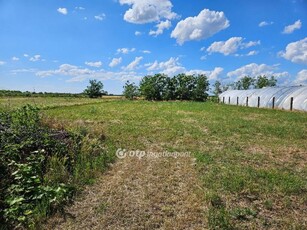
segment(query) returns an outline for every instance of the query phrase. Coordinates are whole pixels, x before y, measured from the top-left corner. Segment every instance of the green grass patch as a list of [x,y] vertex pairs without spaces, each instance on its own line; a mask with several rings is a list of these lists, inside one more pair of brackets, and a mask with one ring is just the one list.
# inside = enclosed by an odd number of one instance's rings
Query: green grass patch
[[[105,150],[110,154],[115,152],[117,148],[124,148],[128,150],[146,150],[152,146],[158,146],[164,150],[183,151],[191,151],[196,159],[200,177],[203,183],[204,197],[210,207],[207,213],[208,222],[211,229],[225,229],[260,228],[281,226],[286,229],[292,226],[304,226],[303,219],[306,215],[307,185],[306,155],[307,151],[307,113],[243,107],[211,103],[182,102],[115,101],[113,100],[95,104],[60,107],[44,110],[44,116],[50,119],[60,120],[73,130],[78,130],[85,135],[92,133],[99,133],[96,128],[102,129],[105,136]],[[78,161],[88,169],[96,167],[106,161],[102,158],[99,164],[87,162],[92,156],[84,155]],[[61,171],[60,163],[54,158],[54,167]],[[270,220],[259,209],[269,213]],[[88,178],[92,177],[89,169]]]

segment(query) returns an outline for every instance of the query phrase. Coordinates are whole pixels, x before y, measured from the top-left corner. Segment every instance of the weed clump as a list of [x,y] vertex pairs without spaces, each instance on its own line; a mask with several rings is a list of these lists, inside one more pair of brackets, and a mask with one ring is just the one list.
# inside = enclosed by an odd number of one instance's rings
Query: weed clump
[[[85,175],[89,177],[88,171],[93,171],[92,162],[95,162],[95,158],[103,158],[105,163],[109,161],[108,156],[97,150],[101,143],[95,143],[88,147],[84,146],[88,144],[89,140],[80,134],[61,130],[56,130],[49,127],[42,123],[39,109],[30,105],[9,112],[5,111],[0,113],[0,229],[4,228],[21,227],[32,228],[49,214],[57,210],[62,209],[64,204],[68,202],[80,184],[84,182],[83,174],[82,170],[86,171]],[[92,149],[95,149],[95,154],[91,155]]]

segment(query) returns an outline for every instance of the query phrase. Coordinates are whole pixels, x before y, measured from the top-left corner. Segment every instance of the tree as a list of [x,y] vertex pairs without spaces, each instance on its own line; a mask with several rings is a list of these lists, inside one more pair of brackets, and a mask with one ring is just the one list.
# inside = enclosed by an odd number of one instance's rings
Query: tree
[[192,93],[192,99],[196,101],[204,101],[206,100],[208,96],[207,92],[209,89],[209,82],[206,76],[202,74],[195,76],[194,77],[194,87]]
[[242,84],[242,88],[245,90],[249,89],[253,84],[255,80],[254,79],[254,78],[248,76],[244,76],[241,80]]
[[261,76],[262,75],[258,76],[256,80],[255,81],[255,88],[259,88],[270,87],[276,86],[277,80],[274,76],[271,76],[271,77],[269,80],[265,75]]
[[84,90],[84,94],[86,94],[91,98],[95,98],[100,97],[105,94],[107,93],[104,91],[103,90],[103,83],[100,81],[94,80],[90,80],[89,83],[90,85]]
[[136,97],[138,96],[139,92],[138,92],[139,90],[137,86],[136,87],[135,83],[130,83],[128,80],[125,84],[123,94],[127,99],[132,100]]
[[195,80],[193,75],[187,75],[183,73],[182,74],[178,74],[178,75],[174,77],[177,81],[177,85],[176,94],[179,100],[191,100],[192,96],[193,89],[195,85]]
[[171,78],[164,74],[156,74],[153,76],[146,76],[141,80],[140,85],[140,90],[141,94],[148,100],[174,100],[178,99],[183,100],[191,100],[202,101],[206,100],[208,95],[206,91],[208,91],[209,87],[209,83],[207,77],[204,75],[187,75],[183,73],[178,75]]
[[166,85],[163,95],[163,100],[176,100],[177,96],[176,94],[177,88],[177,79],[173,77],[174,78],[171,78],[167,77],[166,81]]
[[144,77],[143,77],[140,83],[140,87],[139,85],[141,95],[145,97],[146,100],[154,100],[156,97],[156,88],[154,84],[154,81],[153,76],[149,75]]
[[143,95],[144,96],[146,100],[161,100],[166,99],[166,95],[168,94],[168,78],[166,75],[162,74],[156,74],[153,76],[146,76],[141,80],[140,85],[140,89],[141,95]]
[[222,86],[220,81],[216,81],[214,84],[214,88],[213,92],[215,96],[218,96],[221,92],[222,94]]

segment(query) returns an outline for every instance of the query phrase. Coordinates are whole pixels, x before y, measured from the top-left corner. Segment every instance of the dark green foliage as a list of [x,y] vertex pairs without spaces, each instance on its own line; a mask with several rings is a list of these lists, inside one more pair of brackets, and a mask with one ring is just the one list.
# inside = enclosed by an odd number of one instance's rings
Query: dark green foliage
[[123,94],[127,99],[132,100],[136,98],[139,94],[139,90],[137,86],[136,87],[135,83],[130,83],[128,80],[125,84]]
[[217,96],[221,93],[223,92],[222,85],[220,81],[216,81],[214,84],[214,88],[213,92],[215,96]]
[[168,78],[166,75],[162,74],[157,74],[153,76],[146,76],[141,80],[140,85],[140,91],[143,96],[148,100],[161,100],[167,96],[165,95],[169,95],[167,82],[168,84]]
[[171,78],[163,74],[157,74],[153,76],[146,76],[141,80],[140,85],[140,93],[144,96],[146,100],[187,100],[202,101],[206,100],[208,95],[206,92],[209,88],[209,83],[205,75],[193,75],[179,74]]
[[207,77],[204,75],[197,75],[199,76],[194,76],[195,81],[193,90],[192,91],[192,99],[195,101],[204,101],[206,100],[208,96],[207,92],[209,89],[209,83]]
[[64,93],[46,92],[37,92],[39,93],[26,91],[25,92],[14,90],[0,90],[0,97],[38,97],[79,97],[85,97],[84,94],[78,93]]
[[274,76],[271,76],[271,78],[267,78],[264,74],[263,76],[258,76],[256,80],[255,81],[255,88],[271,87],[276,86],[277,80]]
[[255,81],[255,79],[251,77],[247,76],[245,76],[238,81],[234,83],[234,88],[240,90],[245,90],[250,89],[251,86],[253,86],[253,84]]
[[177,98],[181,100],[192,100],[193,90],[195,87],[195,80],[193,75],[180,74],[174,77],[177,79],[177,88],[176,90]]
[[47,214],[62,207],[69,199],[78,185],[83,183],[82,179],[89,180],[92,174],[91,172],[97,162],[102,170],[110,160],[106,154],[102,154],[100,146],[101,142],[94,138],[90,140],[88,137],[62,130],[54,130],[42,124],[38,108],[28,105],[10,112],[0,112],[0,229],[19,226],[28,227],[34,227],[38,219],[46,217]]
[[261,75],[257,77],[258,78],[246,76],[242,78],[238,81],[230,85],[231,87],[231,88],[239,90],[246,90],[251,88],[252,87],[256,88],[271,87],[276,86],[277,82],[277,79],[273,76],[270,77],[272,78],[267,78],[265,75],[261,76]]
[[242,88],[245,90],[249,89],[253,84],[255,80],[256,79],[251,78],[253,77],[246,76],[241,79],[242,84]]
[[100,81],[94,80],[90,80],[89,83],[90,85],[84,90],[84,94],[88,95],[91,98],[96,98],[100,97],[105,94],[107,93],[104,91],[103,90],[103,83]]

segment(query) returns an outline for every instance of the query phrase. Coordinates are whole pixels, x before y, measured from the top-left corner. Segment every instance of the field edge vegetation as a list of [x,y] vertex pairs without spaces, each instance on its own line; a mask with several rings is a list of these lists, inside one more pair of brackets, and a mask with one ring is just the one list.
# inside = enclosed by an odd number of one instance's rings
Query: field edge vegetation
[[63,206],[69,202],[76,193],[86,184],[93,183],[96,176],[107,168],[110,163],[114,161],[114,151],[108,151],[105,146],[105,137],[101,129],[93,132],[83,124],[79,124],[69,127],[65,126],[54,119],[49,119],[42,115],[41,111],[36,107],[27,105],[20,108],[9,111],[1,112],[0,117],[0,183],[1,187],[0,194],[0,229],[4,229],[18,227],[35,228],[52,213],[63,210]]

